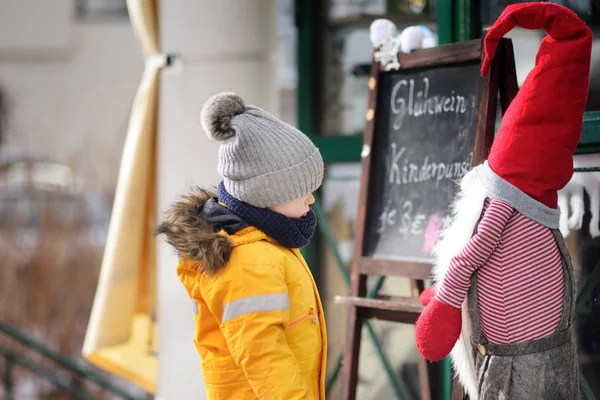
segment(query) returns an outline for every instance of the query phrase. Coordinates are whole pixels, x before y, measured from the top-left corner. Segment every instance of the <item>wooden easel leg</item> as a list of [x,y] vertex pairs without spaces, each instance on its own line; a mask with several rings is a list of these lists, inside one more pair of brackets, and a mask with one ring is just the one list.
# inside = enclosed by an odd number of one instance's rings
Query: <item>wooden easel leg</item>
[[512,41],[508,40],[501,40],[501,46],[502,68],[500,72],[499,83],[500,101],[503,115],[517,94],[519,89],[515,66],[514,51]]
[[[435,367],[421,356],[419,356],[418,363],[419,382],[420,392],[420,400],[430,400],[437,397],[432,397],[432,392],[434,381],[431,373],[435,373]],[[412,296],[418,298],[424,289],[424,281],[410,279]]]
[[419,378],[420,400],[432,400],[431,385],[431,371],[432,373],[431,363],[425,359],[419,355],[418,366]]
[[412,297],[418,298],[420,295],[424,290],[424,281],[422,280],[418,280],[412,279],[410,280],[411,286]]
[[358,381],[358,367],[360,350],[362,327],[362,322],[361,313],[356,306],[351,306],[348,324],[348,336],[345,349],[342,369],[343,375],[343,382],[342,399],[347,400],[355,400],[356,396],[356,389]]
[[454,400],[462,400],[466,398],[461,386],[460,385],[456,376],[454,376],[452,382],[452,394],[451,399]]
[[[358,382],[358,371],[362,328],[365,312],[354,305],[351,305],[349,314],[347,339],[344,354],[344,358],[342,367],[343,379],[342,399],[347,400],[355,400],[356,396],[356,389]],[[357,265],[355,263],[352,267],[351,282],[351,291],[353,296],[365,297],[367,293],[367,276],[359,273]]]

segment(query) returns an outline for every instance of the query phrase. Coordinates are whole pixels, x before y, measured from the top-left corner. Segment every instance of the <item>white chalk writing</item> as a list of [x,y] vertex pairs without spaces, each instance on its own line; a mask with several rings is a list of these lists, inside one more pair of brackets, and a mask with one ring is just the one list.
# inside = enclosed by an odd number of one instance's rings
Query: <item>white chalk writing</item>
[[434,95],[430,97],[429,93],[430,85],[429,78],[425,77],[422,80],[422,88],[416,87],[415,79],[403,79],[398,81],[393,87],[390,101],[391,111],[396,116],[392,125],[394,130],[399,130],[403,122],[406,115],[417,117],[424,115],[433,115],[447,113],[462,114],[466,113],[468,105],[465,97],[457,94],[453,91],[448,95]]
[[[423,213],[413,213],[414,209],[413,203],[407,200],[402,203],[400,210],[394,207],[386,206],[379,217],[380,224],[377,230],[378,234],[384,234],[385,231],[390,228],[397,230],[404,238],[411,236],[423,236],[425,233],[425,224],[427,220],[427,215]],[[443,229],[449,221],[449,217],[443,217],[444,224]]]
[[406,157],[405,158],[406,146],[399,149],[396,143],[391,143],[388,156],[389,164],[388,168],[389,172],[388,177],[389,184],[405,185],[411,183],[423,183],[435,179],[437,188],[441,181],[445,179],[454,180],[462,178],[470,170],[471,164],[472,154],[469,155],[468,161],[446,162],[439,162],[431,161],[429,156],[425,156],[423,160],[419,162],[413,162]]

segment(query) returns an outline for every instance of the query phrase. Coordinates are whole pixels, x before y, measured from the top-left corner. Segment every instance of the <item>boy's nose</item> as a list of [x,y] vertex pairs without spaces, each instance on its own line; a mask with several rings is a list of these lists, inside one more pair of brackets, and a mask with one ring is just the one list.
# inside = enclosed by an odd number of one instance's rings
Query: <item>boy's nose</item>
[[308,205],[310,205],[314,204],[315,200],[315,199],[312,193],[308,195],[307,201]]

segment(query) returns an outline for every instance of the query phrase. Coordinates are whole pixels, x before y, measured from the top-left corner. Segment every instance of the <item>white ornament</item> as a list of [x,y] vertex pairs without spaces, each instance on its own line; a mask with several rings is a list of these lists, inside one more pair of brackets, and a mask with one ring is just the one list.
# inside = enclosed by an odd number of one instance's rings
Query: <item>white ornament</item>
[[403,30],[401,37],[401,51],[404,53],[409,53],[415,50],[422,48],[423,41],[425,37],[425,33],[423,29],[417,26],[410,26]]
[[400,64],[398,60],[397,54],[400,48],[401,43],[396,26],[391,21],[384,19],[377,19],[370,25],[370,39],[373,46],[376,50],[374,54],[374,60],[379,63],[387,71],[394,69],[395,70],[400,69]]
[[[558,204],[561,211],[559,222],[559,228],[564,238],[567,238],[572,230],[577,230],[581,227],[581,223],[583,216],[583,186],[572,179],[563,189],[558,192]],[[569,219],[569,201],[571,204],[571,216]]]
[[433,36],[430,30],[424,26],[411,26],[404,29],[400,35],[394,23],[385,19],[377,19],[370,25],[370,39],[374,49],[375,49],[374,60],[379,63],[386,71],[399,69],[401,66],[398,59],[398,52],[409,53],[415,50],[423,48],[425,43],[428,47],[432,47],[432,42]]
[[398,35],[398,32],[395,24],[387,19],[377,19],[372,22],[370,29],[370,39],[373,47],[378,48],[387,43]]
[[431,48],[436,46],[437,45],[437,41],[433,34],[433,33],[427,26],[423,25],[418,25],[418,26],[424,33],[424,39],[423,39],[421,47],[425,49],[426,48]]

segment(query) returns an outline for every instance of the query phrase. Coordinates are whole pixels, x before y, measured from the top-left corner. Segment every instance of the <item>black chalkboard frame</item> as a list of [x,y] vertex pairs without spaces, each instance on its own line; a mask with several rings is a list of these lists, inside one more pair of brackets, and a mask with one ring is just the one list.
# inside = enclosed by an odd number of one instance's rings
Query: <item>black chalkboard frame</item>
[[[352,270],[355,275],[401,276],[419,280],[431,279],[431,265],[423,262],[376,259],[363,255],[367,212],[370,196],[370,178],[373,161],[371,154],[376,127],[376,104],[378,93],[378,82],[384,69],[379,63],[373,61],[369,81],[369,94],[362,157],[362,171]],[[480,78],[480,99],[478,107],[473,158],[473,166],[481,163],[487,156],[493,140],[499,89],[499,78],[505,59],[503,55],[507,39],[503,39],[489,71],[486,76]],[[400,71],[418,68],[443,66],[468,62],[482,62],[482,40],[472,40],[419,50],[409,54],[399,53],[398,58],[401,65]],[[514,69],[514,61],[503,70]],[[512,43],[510,49],[512,55]]]

